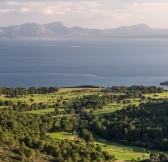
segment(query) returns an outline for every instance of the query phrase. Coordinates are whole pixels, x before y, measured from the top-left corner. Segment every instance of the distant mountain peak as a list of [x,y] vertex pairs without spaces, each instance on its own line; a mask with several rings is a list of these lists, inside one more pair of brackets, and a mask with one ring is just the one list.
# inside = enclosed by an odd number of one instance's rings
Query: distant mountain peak
[[114,29],[142,29],[140,30],[147,29],[151,29],[151,27],[143,23],[139,24],[137,24],[129,26],[122,26]]
[[131,26],[137,26],[146,27],[150,27],[148,25],[144,23],[139,23],[141,24],[136,24]]
[[46,26],[51,27],[65,27],[62,22],[54,22],[50,23],[44,25]]
[[151,29],[151,27],[143,23],[139,24],[138,24],[131,26],[134,28],[149,29]]
[[17,26],[26,27],[39,26],[38,24],[34,23],[27,23],[23,24]]
[[50,23],[41,25],[34,23],[27,23],[19,25],[4,27],[0,27],[0,38],[6,38],[10,39],[11,38],[15,38],[20,39],[18,38],[25,39],[49,39],[70,38],[117,38],[115,37],[121,38],[130,37],[136,38],[140,37],[147,38],[161,38],[168,38],[168,30],[164,29],[154,29],[143,23],[130,26],[123,26],[113,29],[89,29],[77,26],[73,27],[68,27],[64,26],[62,22],[54,22]]

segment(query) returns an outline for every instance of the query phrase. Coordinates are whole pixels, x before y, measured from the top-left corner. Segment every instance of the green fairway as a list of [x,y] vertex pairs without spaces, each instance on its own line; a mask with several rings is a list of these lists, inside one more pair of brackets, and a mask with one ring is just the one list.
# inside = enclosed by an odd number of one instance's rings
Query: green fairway
[[9,106],[0,106],[0,109],[9,108]]
[[38,110],[28,111],[27,113],[40,114],[50,113],[55,111],[55,109],[54,108],[51,108],[47,109],[42,109]]
[[53,139],[58,140],[65,140],[66,139],[71,140],[75,140],[76,138],[76,136],[70,133],[66,132],[58,132],[54,133],[49,133],[47,134],[53,138]]
[[156,98],[168,98],[168,91],[166,91],[162,93],[148,94],[144,95],[147,97]]
[[99,109],[94,112],[95,115],[100,116],[106,114],[111,113],[117,110],[121,110],[122,108],[128,106],[126,105],[132,104],[139,105],[140,101],[139,103],[139,99],[130,99],[130,103],[129,104],[117,103],[112,103],[107,105],[102,108],[104,109]]
[[108,152],[110,154],[115,156],[117,158],[115,159],[124,160],[130,160],[135,159],[133,160],[142,159],[145,158],[143,157],[147,158],[149,157],[149,153],[148,155],[147,150],[145,150],[145,153],[143,148],[132,147],[126,146],[119,144],[117,144],[107,140],[105,140],[99,137],[94,135],[95,139],[95,144],[97,144],[101,146],[103,150]]
[[103,107],[103,109],[99,109],[94,112],[95,115],[100,116],[104,114],[111,113],[117,110],[119,110],[123,108],[124,104],[113,103],[111,104],[110,104],[106,106]]

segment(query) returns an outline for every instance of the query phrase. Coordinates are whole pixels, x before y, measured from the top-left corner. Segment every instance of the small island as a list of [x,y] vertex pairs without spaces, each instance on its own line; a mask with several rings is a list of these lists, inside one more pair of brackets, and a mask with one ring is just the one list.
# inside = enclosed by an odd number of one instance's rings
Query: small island
[[161,82],[160,85],[167,86],[168,86],[168,81],[163,81],[165,82]]

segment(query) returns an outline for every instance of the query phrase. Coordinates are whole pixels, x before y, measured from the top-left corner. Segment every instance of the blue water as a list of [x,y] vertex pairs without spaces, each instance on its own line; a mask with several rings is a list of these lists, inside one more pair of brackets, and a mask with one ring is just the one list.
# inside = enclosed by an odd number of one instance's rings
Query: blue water
[[67,86],[90,85],[108,86],[117,85],[124,85],[128,86],[133,85],[159,85],[160,82],[164,81],[168,81],[168,39],[84,39],[82,40],[68,40],[46,41],[0,41],[0,86],[6,86],[15,87],[20,86],[24,87],[35,86]]

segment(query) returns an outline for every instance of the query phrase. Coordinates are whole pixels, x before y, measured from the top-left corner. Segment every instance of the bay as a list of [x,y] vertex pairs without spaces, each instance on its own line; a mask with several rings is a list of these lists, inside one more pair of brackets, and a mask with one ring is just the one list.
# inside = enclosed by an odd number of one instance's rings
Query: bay
[[72,39],[66,40],[57,40],[53,41],[49,40],[33,41],[0,40],[0,86],[18,87],[43,86],[60,86],[65,87],[69,86],[92,85],[105,86],[122,85],[126,86],[137,85],[154,85],[159,86],[159,83],[168,80],[168,39],[126,39],[128,38],[121,39],[81,39],[76,40]]

